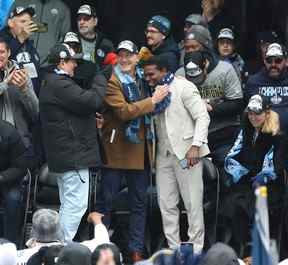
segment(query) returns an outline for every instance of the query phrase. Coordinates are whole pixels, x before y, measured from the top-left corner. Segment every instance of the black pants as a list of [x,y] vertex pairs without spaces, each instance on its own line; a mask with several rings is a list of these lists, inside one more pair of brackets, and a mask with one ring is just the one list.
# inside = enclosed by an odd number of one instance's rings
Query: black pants
[[21,185],[11,187],[7,188],[7,187],[1,189],[1,198],[4,210],[3,217],[3,237],[16,244],[17,245],[19,244],[20,236],[20,230],[22,222],[23,212],[22,188]]

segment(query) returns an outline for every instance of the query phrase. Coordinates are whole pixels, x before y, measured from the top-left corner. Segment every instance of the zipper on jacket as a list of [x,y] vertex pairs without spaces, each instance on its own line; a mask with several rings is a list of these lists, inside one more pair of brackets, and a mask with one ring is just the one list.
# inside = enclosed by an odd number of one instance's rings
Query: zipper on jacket
[[[73,143],[77,142],[76,141],[76,135],[73,127],[72,124],[71,120],[68,120],[68,122],[73,138]],[[77,167],[77,162],[75,158],[76,150],[74,146],[73,147],[73,158],[75,169],[76,171]]]

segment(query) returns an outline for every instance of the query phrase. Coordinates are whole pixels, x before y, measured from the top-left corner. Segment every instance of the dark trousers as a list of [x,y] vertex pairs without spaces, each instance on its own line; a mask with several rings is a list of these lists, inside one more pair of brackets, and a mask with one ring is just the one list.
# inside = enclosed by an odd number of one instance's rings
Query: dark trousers
[[211,153],[210,155],[212,158],[213,163],[219,168],[222,168],[224,164],[225,157],[230,150],[234,143],[240,130],[238,126],[230,126],[232,127],[225,128],[209,134],[208,137],[208,143]]
[[120,189],[122,177],[126,176],[128,187],[128,196],[130,212],[129,223],[129,243],[128,247],[130,252],[134,251],[143,252],[144,248],[144,241],[146,218],[147,195],[146,192],[148,187],[149,179],[149,169],[141,170],[132,170],[110,169],[106,168],[102,170],[101,186],[102,190],[101,192],[104,205],[103,206],[103,212],[105,215],[103,222],[108,227],[110,226],[112,205],[113,200],[119,191]]
[[20,228],[22,220],[22,210],[23,206],[22,199],[22,189],[20,184],[19,186],[6,188],[1,189],[1,194],[2,202],[4,210],[3,217],[3,237],[16,244],[18,244],[20,239]]

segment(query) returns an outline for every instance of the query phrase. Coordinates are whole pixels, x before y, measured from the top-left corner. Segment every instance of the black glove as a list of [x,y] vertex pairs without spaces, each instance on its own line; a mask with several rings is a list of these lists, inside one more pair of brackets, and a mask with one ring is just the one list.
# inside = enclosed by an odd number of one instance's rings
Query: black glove
[[112,65],[108,65],[106,66],[102,69],[100,73],[102,73],[106,79],[108,81],[111,77],[113,69]]

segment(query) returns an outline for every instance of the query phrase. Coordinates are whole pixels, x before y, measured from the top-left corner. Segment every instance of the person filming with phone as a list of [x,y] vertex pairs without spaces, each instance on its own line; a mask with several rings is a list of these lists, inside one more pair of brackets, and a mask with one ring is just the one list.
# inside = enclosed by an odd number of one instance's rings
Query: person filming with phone
[[29,39],[32,33],[38,31],[38,26],[32,19],[35,14],[34,8],[30,7],[25,7],[18,6],[14,8],[9,17],[7,25],[0,33],[0,37],[6,40],[10,49],[11,53],[10,58],[16,61],[21,67],[25,68],[27,73],[31,79],[33,84],[34,91],[38,94],[39,93],[40,83],[39,72],[40,74],[40,58],[36,49],[33,45],[33,42]]
[[168,66],[166,60],[161,56],[153,57],[144,63],[144,72],[146,80],[151,88],[156,91],[166,86],[170,91],[164,100],[157,104],[153,112],[156,117],[156,129],[158,142],[157,145],[158,149],[156,155],[156,182],[158,198],[163,224],[163,228],[169,247],[173,249],[177,248],[181,241],[180,239],[179,208],[178,210],[179,194],[182,197],[187,214],[189,226],[188,230],[189,242],[193,243],[195,253],[201,253],[204,243],[204,232],[203,209],[203,182],[202,177],[203,161],[200,159],[210,153],[207,143],[208,128],[210,120],[205,104],[202,99],[196,86],[191,82],[182,77],[175,76],[167,70]]

